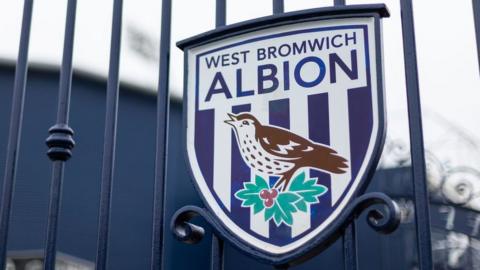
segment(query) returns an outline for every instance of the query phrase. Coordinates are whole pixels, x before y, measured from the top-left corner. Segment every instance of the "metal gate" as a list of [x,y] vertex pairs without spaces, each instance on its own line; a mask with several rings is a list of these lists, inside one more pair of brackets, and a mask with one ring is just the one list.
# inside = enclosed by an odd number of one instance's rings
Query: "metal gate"
[[[171,34],[171,0],[162,0],[159,79],[157,99],[156,167],[155,176],[151,254],[144,254],[151,257],[151,269],[163,269],[162,262],[164,234],[171,222],[171,230],[182,240],[188,243],[194,243],[201,239],[204,233],[203,229],[188,222],[194,215],[205,215],[200,208],[188,207],[174,217],[164,216],[165,189],[167,156],[167,139],[169,116],[169,70]],[[431,237],[424,148],[419,90],[412,0],[400,0],[401,6],[406,85],[408,102],[408,110],[415,209],[417,246],[420,269],[433,269]],[[48,147],[47,155],[52,162],[52,171],[49,212],[45,246],[44,269],[51,269],[55,267],[59,209],[61,201],[62,185],[65,164],[74,153],[74,127],[69,127],[69,118],[72,72],[72,61],[76,8],[77,0],[68,0],[63,56],[58,97],[58,111],[56,124],[49,129],[50,136],[45,140]],[[107,253],[109,246],[110,215],[117,129],[117,121],[122,15],[122,0],[114,0],[109,68],[107,90],[102,173],[97,246],[96,269],[108,269]],[[33,4],[34,0],[25,0],[18,57],[16,67],[9,133],[0,212],[0,269],[5,269],[7,249],[8,229],[11,212],[22,126],[27,75],[28,54]],[[357,269],[356,234],[354,220],[366,206],[360,206],[342,232],[344,251],[345,269]],[[223,240],[213,233],[211,251],[211,269],[223,269]],[[223,28],[226,23],[226,0],[216,0],[216,28]],[[478,53],[480,56],[480,1],[472,0]],[[273,16],[281,16],[284,11],[284,0],[272,0]],[[370,216],[372,226],[382,226],[376,223],[390,214],[373,211]],[[349,8],[343,0],[334,0],[334,7],[339,10]],[[288,263],[277,268],[288,269]]]

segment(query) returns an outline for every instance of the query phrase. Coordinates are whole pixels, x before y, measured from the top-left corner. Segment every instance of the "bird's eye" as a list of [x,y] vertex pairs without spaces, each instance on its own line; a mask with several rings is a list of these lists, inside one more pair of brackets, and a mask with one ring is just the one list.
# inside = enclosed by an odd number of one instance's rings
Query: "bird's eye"
[[241,123],[244,125],[249,125],[248,121],[245,120]]

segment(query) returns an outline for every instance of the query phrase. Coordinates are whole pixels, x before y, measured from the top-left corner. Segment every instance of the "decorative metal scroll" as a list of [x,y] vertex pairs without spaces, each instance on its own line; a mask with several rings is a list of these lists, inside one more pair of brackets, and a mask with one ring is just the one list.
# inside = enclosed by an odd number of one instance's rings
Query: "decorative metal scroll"
[[[383,193],[375,192],[371,192],[363,195],[355,199],[345,210],[344,215],[348,216],[344,223],[340,226],[340,230],[336,233],[337,237],[341,235],[348,224],[358,218],[364,212],[368,210],[366,216],[366,220],[369,226],[378,233],[388,234],[396,230],[400,223],[401,219],[401,212],[397,203],[388,196]],[[196,244],[202,240],[205,234],[204,228],[191,222],[193,218],[200,216],[213,228],[216,235],[228,235],[228,232],[217,223],[208,210],[197,206],[190,205],[183,207],[176,212],[171,219],[170,228],[177,239],[182,242],[189,244]],[[319,243],[319,247],[323,250],[327,247],[326,243]],[[288,264],[293,264],[296,262],[288,262]]]

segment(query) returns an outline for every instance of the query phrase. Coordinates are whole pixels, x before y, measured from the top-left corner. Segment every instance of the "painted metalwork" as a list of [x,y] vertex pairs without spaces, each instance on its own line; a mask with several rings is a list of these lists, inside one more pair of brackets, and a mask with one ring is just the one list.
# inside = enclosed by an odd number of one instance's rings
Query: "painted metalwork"
[[357,248],[356,237],[356,233],[355,220],[354,220],[349,224],[348,224],[343,234],[344,256],[345,269],[348,270],[354,270],[358,269]]
[[[178,46],[186,51],[190,48],[199,46],[208,42],[212,42],[236,35],[254,31],[260,29],[287,24],[293,21],[300,22],[317,20],[321,17],[322,19],[337,18],[353,18],[366,16],[375,18],[375,32],[377,33],[375,39],[376,44],[380,44],[380,28],[379,21],[381,16],[388,16],[388,12],[384,5],[361,5],[352,7],[353,6],[330,7],[282,14],[253,20],[232,25],[202,34],[178,43]],[[351,217],[349,217],[346,210],[342,210],[334,222],[324,231],[306,244],[296,250],[280,255],[271,256],[237,238],[218,221],[214,222],[216,232],[224,239],[226,239],[239,249],[261,261],[279,266],[288,266],[309,257],[313,253],[319,252],[327,247],[333,240],[342,235]],[[354,233],[353,228],[350,228],[350,240],[346,241],[346,249],[354,260],[350,261],[346,260],[346,263],[351,264],[355,261],[356,255]],[[383,127],[384,125],[383,109],[378,113],[380,118],[379,122],[381,134],[376,142],[377,147],[383,145],[384,133]],[[381,52],[379,46],[376,46],[377,52],[376,67],[380,74],[377,78],[377,85],[383,85],[381,74]],[[371,175],[365,175],[360,184],[359,193],[363,192],[366,184]],[[370,163],[375,164],[380,155],[380,151],[377,151]],[[185,112],[189,97],[184,93],[184,110]],[[383,108],[383,94],[382,92],[379,99],[380,107]],[[185,53],[185,59],[187,59],[187,53]],[[374,171],[367,170],[371,173]],[[213,211],[209,208],[209,212]]]
[[33,7],[33,0],[25,0],[24,2],[20,41],[15,76],[11,110],[9,132],[7,145],[4,178],[0,209],[0,269],[4,269],[6,264],[6,257],[8,241],[9,224],[11,213],[11,208],[13,197],[20,144],[26,87],[27,70],[27,66],[30,35]]
[[224,245],[223,240],[218,237],[215,233],[212,234],[211,243],[211,270],[220,270],[224,269]]
[[99,219],[97,247],[96,268],[98,270],[107,269],[109,232],[110,226],[111,199],[114,175],[115,154],[117,123],[118,102],[119,88],[119,73],[122,23],[122,18],[123,0],[115,0],[113,7],[112,30],[111,36],[110,59],[107,87],[105,127],[102,172]]
[[152,239],[151,270],[162,269],[163,260],[164,220],[164,213],[167,167],[167,156],[169,116],[169,74],[170,54],[171,32],[171,0],[162,0],[162,12],[160,48],[159,79],[157,97],[157,121],[156,158],[154,196],[154,209],[153,218]]
[[477,48],[477,55],[479,63],[479,69],[480,67],[480,0],[472,0],[472,7],[473,11],[475,28],[475,32]]
[[[358,197],[350,203],[343,214],[347,218],[341,227],[345,228],[353,219],[357,219],[361,213],[367,210],[367,222],[369,226],[377,232],[387,234],[396,230],[400,223],[400,210],[396,202],[383,193],[373,192]],[[195,244],[202,240],[206,231],[200,226],[190,223],[190,220],[199,215],[214,229],[217,234],[224,235],[228,234],[224,228],[220,226],[208,209],[190,205],[180,208],[174,215],[171,221],[170,228],[178,240],[188,244]],[[299,262],[303,261],[305,257],[299,257],[294,260],[285,260],[281,258],[270,261],[265,258],[257,258],[264,262],[285,267],[294,265]],[[315,252],[308,254],[303,254],[307,258],[327,248],[331,242],[320,242]],[[374,205],[380,205],[384,208],[370,208]],[[341,232],[337,231],[336,237],[340,236]],[[231,241],[239,241],[235,239],[228,239]]]
[[371,4],[369,5],[335,6],[311,9],[307,10],[294,11],[274,16],[270,16],[262,17],[247,21],[240,22],[232,24],[227,27],[221,27],[177,42],[177,46],[182,50],[193,45],[199,46],[207,42],[211,42],[215,41],[243,33],[265,28],[266,25],[282,25],[292,21],[299,22],[312,20],[312,18],[318,17],[321,12],[321,16],[329,16],[334,17],[348,12],[350,16],[357,16],[363,14],[377,14],[381,17],[387,17],[390,15],[388,10],[384,4]]
[[[215,233],[212,233],[211,242],[211,257],[210,261],[212,270],[222,270],[224,261],[224,254],[223,250],[224,246],[223,243],[223,239],[219,238]],[[221,27],[226,25],[227,16],[226,11],[227,6],[226,0],[216,0],[216,13],[215,24],[216,28]]]
[[74,35],[77,0],[69,0],[67,8],[62,66],[60,74],[60,81],[58,101],[57,123],[49,130],[50,135],[45,142],[49,148],[47,154],[53,163],[50,195],[49,212],[47,223],[47,231],[44,266],[44,269],[49,270],[55,269],[56,255],[57,250],[56,246],[57,242],[58,220],[61,204],[62,190],[64,170],[64,164],[72,155],[71,151],[75,144],[73,137],[73,130],[68,126],[69,118],[72,74],[72,64],[74,41]]
[[217,28],[226,25],[226,0],[216,0],[216,13],[215,24]]
[[284,13],[284,0],[273,0],[273,14],[279,14]]
[[[382,193],[368,193],[354,198],[339,218],[339,222],[326,234],[330,235],[312,242],[293,256],[286,257],[268,258],[232,236],[218,222],[209,210],[195,206],[185,206],[177,211],[171,221],[170,228],[179,241],[191,244],[199,242],[206,232],[203,228],[189,222],[194,216],[201,216],[215,229],[211,241],[211,269],[223,269],[223,241],[228,240],[245,252],[264,262],[273,264],[279,269],[286,269],[324,250],[336,239],[343,237],[345,269],[357,269],[356,231],[355,226],[361,213],[367,210],[367,223],[376,231],[389,234],[398,227],[400,220],[399,206],[391,198]],[[404,51],[408,104],[417,240],[420,270],[432,269],[432,249],[424,148],[416,55],[412,0],[400,0],[401,6]],[[61,198],[64,164],[71,156],[74,145],[73,130],[68,126],[71,90],[73,46],[76,8],[77,0],[69,0],[68,4],[58,102],[57,122],[49,131],[50,135],[45,142],[49,148],[47,155],[53,162],[50,200],[44,269],[55,269],[56,239]],[[114,170],[117,121],[122,15],[123,0],[115,0],[113,8],[110,60],[107,90],[104,143],[96,269],[107,269],[111,201]],[[164,0],[162,4],[162,26],[160,46],[160,64],[157,106],[157,136],[154,211],[151,262],[151,269],[163,269],[164,220],[169,109],[169,71],[171,24],[171,0]],[[21,134],[27,72],[28,51],[33,5],[33,0],[25,0],[24,5],[19,49],[15,76],[0,213],[0,269],[5,268],[8,237],[8,228],[11,212]],[[388,10],[382,5],[347,6],[345,0],[334,0],[335,6],[307,11],[297,11],[284,14],[284,0],[272,0],[273,16],[242,22],[226,27],[226,0],[216,0],[216,25],[217,29],[177,43],[182,49],[203,44],[271,26],[312,20],[320,15],[333,18],[347,14],[351,17],[362,16],[388,17]],[[478,56],[480,65],[480,4],[478,0],[472,0]],[[464,205],[473,198],[469,197],[457,203]],[[382,205],[383,208],[369,208],[374,205]]]
[[[354,221],[350,224],[349,224],[345,230],[343,237],[344,260],[345,265],[345,269],[350,270],[356,270],[358,263],[356,247],[357,247],[356,242],[356,235],[355,237],[356,230]],[[338,7],[346,4],[346,0],[334,0],[334,6]]]
[[430,222],[429,205],[429,197],[427,187],[424,144],[423,138],[420,96],[419,91],[416,51],[413,9],[411,0],[401,0],[402,29],[403,35],[404,56],[408,111],[410,139],[411,158],[412,162],[413,187],[415,203],[415,211],[417,238],[417,246],[419,254],[419,264],[421,270],[433,269],[432,258],[432,252]]

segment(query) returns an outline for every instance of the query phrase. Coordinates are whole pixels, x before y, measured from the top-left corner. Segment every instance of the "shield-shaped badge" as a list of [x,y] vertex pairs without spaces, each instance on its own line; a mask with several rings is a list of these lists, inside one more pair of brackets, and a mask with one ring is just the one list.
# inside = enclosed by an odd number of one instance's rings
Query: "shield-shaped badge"
[[196,187],[206,205],[226,234],[241,249],[269,261],[299,257],[318,243],[318,239],[327,239],[343,222],[341,213],[352,199],[364,188],[370,174],[374,169],[383,145],[385,127],[384,117],[380,26],[380,17],[387,14],[384,5],[373,8],[336,10],[323,9],[283,15],[235,25],[204,34],[182,42],[178,45],[185,50],[185,96],[186,146],[188,161]]

